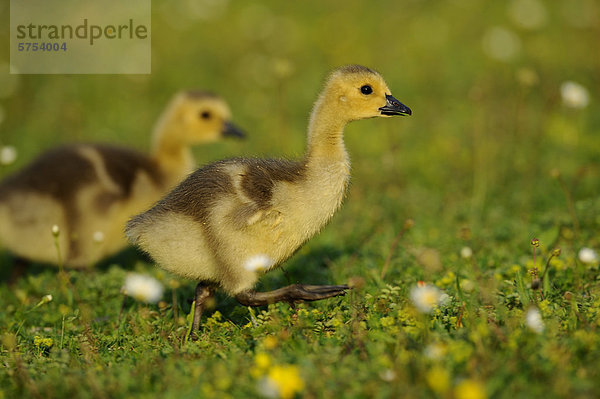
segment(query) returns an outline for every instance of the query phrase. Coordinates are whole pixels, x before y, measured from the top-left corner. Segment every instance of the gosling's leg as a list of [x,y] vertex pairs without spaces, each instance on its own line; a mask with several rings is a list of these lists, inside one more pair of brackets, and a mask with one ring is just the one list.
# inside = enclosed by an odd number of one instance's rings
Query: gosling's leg
[[190,335],[191,340],[195,341],[198,337],[197,333],[200,327],[201,316],[204,308],[204,304],[213,294],[211,287],[200,281],[196,287],[195,292],[195,300],[193,320]]
[[236,300],[243,305],[248,306],[259,306],[266,305],[278,302],[289,302],[291,303],[305,301],[313,301],[337,296],[344,295],[349,288],[347,285],[307,285],[295,284],[275,290],[267,292],[258,292],[251,290],[245,291],[240,293],[235,296]]

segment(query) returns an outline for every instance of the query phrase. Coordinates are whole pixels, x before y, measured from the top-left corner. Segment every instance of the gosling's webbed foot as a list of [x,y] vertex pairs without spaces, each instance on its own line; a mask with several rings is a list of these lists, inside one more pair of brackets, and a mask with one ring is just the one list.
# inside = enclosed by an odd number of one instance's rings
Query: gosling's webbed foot
[[266,305],[278,302],[289,302],[291,303],[305,301],[314,301],[342,295],[344,295],[350,287],[346,285],[307,285],[295,284],[268,292],[258,292],[251,290],[245,291],[236,295],[235,297],[237,301],[246,306],[259,306]]

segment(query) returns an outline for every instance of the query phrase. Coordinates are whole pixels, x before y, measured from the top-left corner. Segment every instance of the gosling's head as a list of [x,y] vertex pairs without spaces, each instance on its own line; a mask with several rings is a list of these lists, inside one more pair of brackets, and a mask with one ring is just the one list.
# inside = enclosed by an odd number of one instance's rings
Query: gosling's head
[[229,107],[223,99],[212,93],[194,90],[179,92],[172,101],[168,109],[164,123],[168,125],[167,130],[171,138],[186,144],[196,144],[216,141],[226,137],[244,138],[245,133],[231,122],[231,112]]
[[391,92],[381,75],[375,71],[361,65],[347,65],[334,70],[327,81],[324,93],[324,100],[334,106],[338,115],[343,116],[349,121],[377,117],[387,117],[397,115],[411,115],[413,111],[392,96]]

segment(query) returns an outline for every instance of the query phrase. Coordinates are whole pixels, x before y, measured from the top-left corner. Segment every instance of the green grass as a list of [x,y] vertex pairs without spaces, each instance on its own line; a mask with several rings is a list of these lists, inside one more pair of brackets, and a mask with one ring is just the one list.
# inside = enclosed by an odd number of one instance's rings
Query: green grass
[[[205,313],[199,341],[185,342],[194,282],[176,279],[129,250],[88,272],[67,271],[67,280],[54,268],[37,265],[10,285],[12,257],[0,253],[0,398],[258,397],[266,376],[288,369],[286,382],[304,382],[298,397],[392,397],[587,398],[600,396],[600,265],[583,263],[576,258],[581,247],[600,248],[600,124],[597,40],[600,31],[598,6],[590,1],[576,1],[571,8],[546,0],[546,24],[530,31],[513,22],[504,2],[481,1],[265,2],[261,5],[232,0],[214,19],[194,19],[185,2],[153,2],[153,74],[146,76],[78,76],[10,75],[0,69],[0,80],[17,88],[0,102],[6,118],[0,125],[0,145],[12,144],[20,151],[17,163],[0,169],[0,177],[20,168],[45,148],[73,140],[113,142],[141,149],[148,148],[150,128],[173,92],[190,86],[215,90],[230,102],[236,122],[250,133],[247,142],[222,142],[194,150],[199,163],[241,154],[294,156],[302,153],[307,115],[327,71],[344,63],[361,63],[380,70],[397,99],[414,109],[413,117],[355,122],[346,129],[346,143],[352,159],[353,175],[348,197],[333,221],[279,270],[265,276],[257,289],[269,290],[294,282],[320,284],[354,282],[359,284],[348,296],[292,307],[283,303],[252,311],[219,294],[213,309]],[[127,272],[148,273],[178,288],[167,290],[160,305],[144,305],[120,293]],[[482,39],[493,26],[503,26],[518,36],[521,51],[508,61],[493,60],[483,50]],[[436,285],[451,298],[430,314],[417,313],[408,295],[419,280]],[[590,104],[584,109],[570,109],[561,103],[560,84],[571,79],[589,88]],[[540,238],[535,264],[545,276],[540,293],[531,288],[533,264],[531,238]],[[527,328],[524,316],[530,308],[539,308],[545,327],[540,334]],[[555,247],[562,250],[546,272],[546,261]],[[0,33],[4,58],[9,53],[7,32]],[[8,25],[8,3],[0,4],[2,23]],[[474,250],[470,260],[459,256],[463,246]],[[401,234],[406,219],[414,220],[414,226]],[[532,84],[522,81],[523,73],[535,76]],[[37,306],[47,293],[54,298]]]

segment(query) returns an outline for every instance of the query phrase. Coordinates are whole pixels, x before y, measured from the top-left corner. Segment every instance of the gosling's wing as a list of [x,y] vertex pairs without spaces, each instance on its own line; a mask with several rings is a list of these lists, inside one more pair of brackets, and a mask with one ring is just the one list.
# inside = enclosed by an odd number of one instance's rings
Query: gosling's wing
[[259,222],[275,220],[280,216],[280,210],[276,209],[272,202],[273,190],[276,184],[284,181],[292,183],[304,178],[304,168],[303,163],[284,160],[272,160],[235,158],[211,164],[197,170],[189,176],[150,210],[146,216],[139,219],[147,219],[153,215],[169,212],[175,212],[190,216],[202,223],[209,223],[213,221],[227,222],[236,229],[241,229]]
[[236,229],[241,230],[247,227],[257,224],[263,224],[275,227],[281,222],[282,212],[275,208],[267,209],[258,209],[254,204],[248,203],[244,203],[233,208],[226,218],[231,225]]
[[282,212],[273,201],[273,193],[276,185],[285,182],[294,183],[304,178],[304,163],[278,159],[248,159],[243,165],[233,179],[239,204],[233,209],[229,215],[230,222],[239,229],[259,223],[268,226],[277,226],[283,217]]
[[104,194],[102,198],[97,199],[99,206],[108,207],[113,201],[126,200],[137,193],[136,189],[140,185],[153,185],[157,187],[162,185],[164,178],[157,164],[146,155],[131,149],[106,145],[96,145],[92,146],[84,146],[78,151],[93,164],[97,182],[103,189]]

